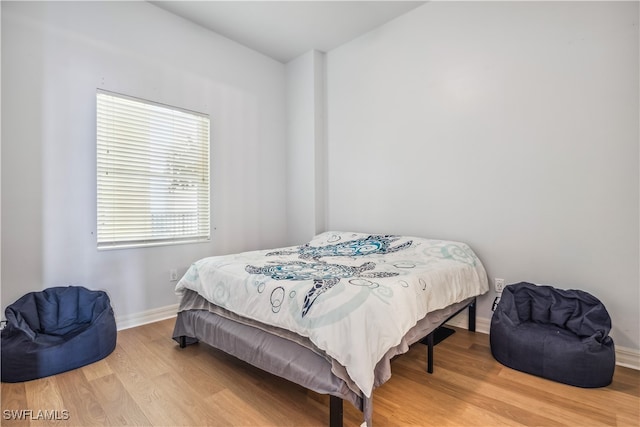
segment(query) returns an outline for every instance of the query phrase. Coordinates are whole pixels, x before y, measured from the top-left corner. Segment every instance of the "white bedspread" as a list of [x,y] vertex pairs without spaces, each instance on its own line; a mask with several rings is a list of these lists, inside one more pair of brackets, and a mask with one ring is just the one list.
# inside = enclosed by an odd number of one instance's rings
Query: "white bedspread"
[[377,363],[388,350],[397,345],[409,329],[428,313],[488,291],[488,281],[483,265],[467,244],[403,236],[372,235],[347,232],[327,232],[316,236],[308,245],[204,258],[194,263],[175,287],[179,296],[186,288],[195,291],[211,302],[237,314],[263,323],[293,331],[310,339],[315,345],[344,366],[353,381],[367,397],[371,397],[374,383],[374,370]]

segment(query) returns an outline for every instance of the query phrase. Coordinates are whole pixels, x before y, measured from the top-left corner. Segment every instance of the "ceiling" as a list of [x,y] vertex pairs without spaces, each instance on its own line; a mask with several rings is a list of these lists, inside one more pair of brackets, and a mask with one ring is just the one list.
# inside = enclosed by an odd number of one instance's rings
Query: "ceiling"
[[155,5],[266,55],[282,63],[286,63],[304,53],[313,49],[326,52],[361,35],[425,3],[425,1],[150,1]]

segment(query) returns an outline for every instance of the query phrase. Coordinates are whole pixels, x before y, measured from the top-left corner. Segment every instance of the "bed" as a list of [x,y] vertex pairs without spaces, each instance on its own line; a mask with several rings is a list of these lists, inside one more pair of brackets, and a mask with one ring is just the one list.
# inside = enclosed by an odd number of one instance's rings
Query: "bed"
[[[468,307],[470,327],[473,331],[476,297],[489,291],[485,268],[470,247],[463,243],[406,236],[380,235],[349,232],[324,232],[304,245],[205,258],[195,262],[176,285],[176,293],[181,297],[173,337],[182,347],[201,341],[273,374],[283,377],[316,392],[330,395],[330,423],[332,427],[342,425],[342,403],[344,399],[363,412],[363,425],[372,426],[372,391],[391,377],[391,358],[408,351],[410,345],[427,336],[429,356],[433,350],[433,332],[451,317]],[[432,371],[432,356],[428,357],[428,371]]]

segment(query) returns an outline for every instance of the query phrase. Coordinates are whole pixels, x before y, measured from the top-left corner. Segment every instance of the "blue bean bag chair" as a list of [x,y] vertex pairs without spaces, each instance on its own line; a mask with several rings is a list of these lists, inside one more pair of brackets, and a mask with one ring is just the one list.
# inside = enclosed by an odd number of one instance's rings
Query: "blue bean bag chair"
[[611,319],[603,304],[595,297],[586,292],[578,290],[564,290],[523,282],[505,287],[500,301],[492,317],[490,331],[490,344],[492,353],[496,360],[511,368],[545,378],[574,386],[589,388],[608,386],[612,381],[615,365],[615,351],[613,339],[607,335],[611,328]]
[[114,350],[116,343],[116,326],[113,312],[108,295],[102,291],[94,291],[77,286],[47,288],[43,291],[28,293],[6,308],[5,312],[7,324],[1,333],[1,382],[20,382],[45,377],[77,368],[97,361],[107,356]]

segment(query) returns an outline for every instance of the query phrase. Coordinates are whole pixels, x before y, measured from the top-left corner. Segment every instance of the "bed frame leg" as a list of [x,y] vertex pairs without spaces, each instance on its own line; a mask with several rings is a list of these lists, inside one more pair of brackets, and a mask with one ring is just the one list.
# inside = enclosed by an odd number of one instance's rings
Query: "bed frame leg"
[[330,396],[330,420],[329,427],[343,427],[343,401],[341,398],[331,395]]
[[186,336],[180,336],[179,339],[179,347],[181,348],[185,348],[186,346]]
[[476,332],[476,299],[474,299],[472,303],[469,305],[468,316],[468,330],[472,332]]
[[434,339],[434,335],[435,331],[432,331],[432,332],[428,334],[426,338],[427,344],[427,372],[431,374],[433,373],[433,355]]

